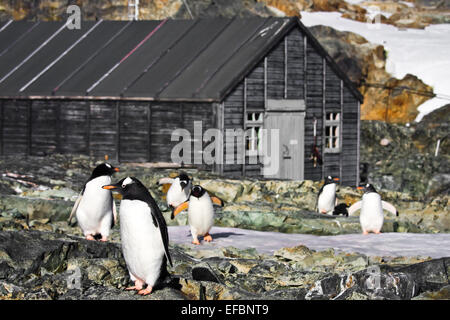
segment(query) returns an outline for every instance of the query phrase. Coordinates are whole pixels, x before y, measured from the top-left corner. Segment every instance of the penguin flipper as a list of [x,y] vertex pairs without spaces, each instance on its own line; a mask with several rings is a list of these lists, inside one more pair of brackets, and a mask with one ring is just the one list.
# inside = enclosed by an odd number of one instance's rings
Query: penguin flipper
[[165,255],[171,267],[173,266],[171,258],[168,247],[169,241],[168,231],[166,223],[164,217],[161,212],[156,202],[150,194],[149,192],[148,195],[145,201],[150,208],[151,213],[153,221],[153,222],[157,228],[159,228],[161,235],[165,253]]
[[187,200],[186,202],[184,202],[178,206],[175,210],[173,210],[171,217],[171,219],[174,219],[176,215],[185,210],[188,209],[189,203]]
[[224,201],[219,198],[215,196],[212,196],[211,199],[214,204],[218,205],[223,207],[224,203],[222,202]]
[[158,183],[159,185],[168,184],[173,184],[174,179],[166,177],[164,178],[159,179]]
[[80,193],[73,207],[69,217],[68,222],[70,224],[72,219],[75,214],[83,196],[83,195],[84,194]]
[[316,210],[319,211],[318,206],[319,198],[322,193],[325,186],[325,184],[323,184],[319,190],[319,191],[316,198],[314,210],[315,212]]
[[112,199],[112,204],[113,220],[113,225],[117,224],[117,210],[116,205],[114,199]]
[[398,216],[398,213],[395,207],[391,204],[385,201],[381,201],[382,205],[382,208],[387,211],[391,213],[396,216]]
[[349,216],[353,216],[356,211],[361,209],[362,205],[362,201],[360,201],[362,200],[358,201],[351,206],[350,207],[348,210],[348,214]]
[[[203,188],[208,194],[213,202],[213,203],[218,205],[223,206],[223,202],[224,202],[222,199],[212,192],[204,188]],[[213,199],[216,198],[215,200]]]

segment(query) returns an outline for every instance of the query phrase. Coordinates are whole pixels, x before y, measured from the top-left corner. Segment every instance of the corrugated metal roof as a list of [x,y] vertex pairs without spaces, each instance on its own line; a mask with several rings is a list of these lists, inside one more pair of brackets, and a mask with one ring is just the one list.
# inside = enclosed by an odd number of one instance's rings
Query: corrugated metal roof
[[[149,100],[221,101],[226,95],[245,75],[295,25],[300,26],[308,37],[313,37],[297,18],[240,18],[230,19],[216,18],[214,19],[145,21],[84,21],[79,30],[70,30],[61,22],[30,22],[16,21],[0,23],[0,97],[12,96],[69,97],[110,97],[139,98]],[[344,80],[349,83],[357,97],[362,97],[314,38],[315,43]]]

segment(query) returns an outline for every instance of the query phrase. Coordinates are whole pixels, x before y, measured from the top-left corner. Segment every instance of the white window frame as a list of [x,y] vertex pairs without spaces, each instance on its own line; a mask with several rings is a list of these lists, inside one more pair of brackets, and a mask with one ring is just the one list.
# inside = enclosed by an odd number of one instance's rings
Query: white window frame
[[340,153],[342,148],[341,149],[342,144],[341,133],[342,124],[341,113],[339,112],[326,112],[326,115],[324,125],[324,149],[325,153]]
[[245,137],[245,153],[247,157],[255,157],[262,153],[263,144],[262,143],[263,136],[264,116],[264,111],[247,111],[245,121],[245,125],[246,131],[250,130],[250,135]]

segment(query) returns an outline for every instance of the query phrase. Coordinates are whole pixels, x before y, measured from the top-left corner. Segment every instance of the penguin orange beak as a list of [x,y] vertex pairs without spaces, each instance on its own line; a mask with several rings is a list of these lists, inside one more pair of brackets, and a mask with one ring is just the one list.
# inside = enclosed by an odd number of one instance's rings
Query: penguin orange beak
[[119,172],[121,170],[119,168],[115,167],[114,170],[115,172]]
[[174,219],[177,214],[187,209],[188,207],[188,202],[185,202],[180,205],[172,212],[171,219]]
[[333,178],[334,181],[340,181],[340,179],[338,178]]
[[365,187],[358,186],[357,189],[359,190],[363,190],[364,188]]
[[104,189],[111,190],[117,189],[117,186],[113,185],[106,185],[101,187]]

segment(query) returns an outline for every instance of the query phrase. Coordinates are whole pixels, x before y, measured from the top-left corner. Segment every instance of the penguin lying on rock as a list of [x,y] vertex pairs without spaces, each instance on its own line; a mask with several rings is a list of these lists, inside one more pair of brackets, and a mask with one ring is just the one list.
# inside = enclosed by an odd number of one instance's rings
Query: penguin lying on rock
[[[139,180],[133,177],[127,177],[114,184],[103,186],[103,189],[119,192],[122,196],[120,207],[120,229],[122,248],[124,257],[131,279],[135,285],[125,290],[137,290],[139,295],[147,295],[151,293],[155,285],[163,281],[168,274],[167,269],[167,261],[172,265],[168,247],[169,239],[167,226],[163,216],[155,201],[146,188]],[[145,284],[148,286],[144,289]]]
[[357,210],[361,209],[360,216],[360,222],[363,234],[366,235],[370,232],[378,234],[380,233],[383,225],[384,219],[383,209],[388,211],[394,214],[394,215],[398,215],[397,211],[393,205],[387,202],[381,200],[380,194],[375,190],[374,186],[370,184],[367,184],[363,187],[358,187],[358,189],[363,189],[364,193],[361,201],[359,201],[354,204],[348,209],[349,215],[353,215]]
[[335,206],[333,211],[333,215],[342,215],[348,217],[348,212],[347,208],[350,206],[345,203],[341,203]]
[[223,206],[223,201],[215,196],[210,196],[206,189],[203,188],[199,185],[193,186],[188,200],[177,207],[173,213],[172,219],[179,213],[187,209],[188,209],[188,223],[189,223],[193,240],[192,243],[198,245],[200,244],[197,236],[203,236],[204,241],[210,242],[212,241],[212,237],[209,232],[214,222],[214,212],[213,203],[218,205]]
[[317,201],[317,208],[319,213],[331,215],[333,214],[333,211],[337,202],[336,195],[336,181],[339,181],[339,178],[335,178],[328,176],[325,180],[324,185],[320,188]]
[[85,184],[79,196],[74,205],[69,218],[69,225],[75,213],[78,223],[84,234],[87,240],[95,240],[95,236],[101,235],[101,241],[107,241],[110,231],[117,219],[116,207],[112,195],[110,191],[102,189],[103,185],[111,183],[111,176],[120,170],[108,163],[102,163],[95,168],[87,182]]
[[180,205],[188,199],[190,194],[192,183],[191,185],[191,180],[186,173],[182,172],[177,177],[173,178],[161,178],[158,182],[159,185],[166,184],[172,184],[168,190],[166,197],[168,207],[172,209],[172,219],[173,217],[173,210]]

